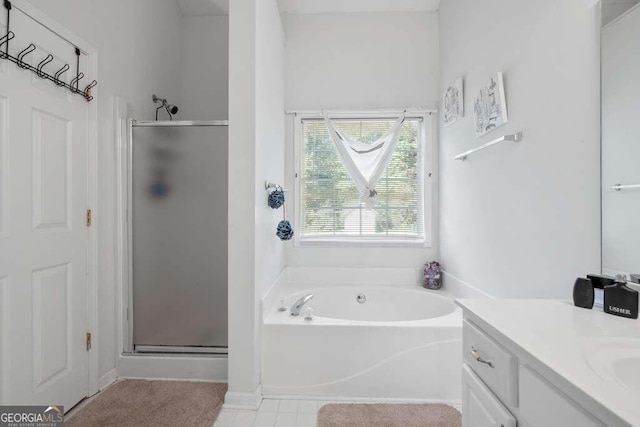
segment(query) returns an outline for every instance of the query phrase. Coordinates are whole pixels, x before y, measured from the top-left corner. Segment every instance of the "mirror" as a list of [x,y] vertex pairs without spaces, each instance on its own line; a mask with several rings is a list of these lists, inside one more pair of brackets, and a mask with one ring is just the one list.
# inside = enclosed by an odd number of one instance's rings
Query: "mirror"
[[625,274],[636,283],[640,281],[640,0],[603,0],[602,7],[603,26],[602,31],[602,249],[602,273],[608,275]]

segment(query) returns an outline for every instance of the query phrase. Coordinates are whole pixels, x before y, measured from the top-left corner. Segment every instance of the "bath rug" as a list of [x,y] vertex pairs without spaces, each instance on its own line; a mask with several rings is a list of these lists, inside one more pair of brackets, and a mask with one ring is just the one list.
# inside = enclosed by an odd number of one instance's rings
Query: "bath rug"
[[172,381],[122,380],[103,391],[85,405],[73,411],[70,417],[65,420],[65,427],[96,427],[172,426],[212,426],[222,407],[224,396],[227,390],[227,384],[215,383]]
[[442,404],[327,404],[320,409],[318,415],[318,427],[341,427],[345,426],[354,427],[458,427],[462,425],[460,413],[453,407]]

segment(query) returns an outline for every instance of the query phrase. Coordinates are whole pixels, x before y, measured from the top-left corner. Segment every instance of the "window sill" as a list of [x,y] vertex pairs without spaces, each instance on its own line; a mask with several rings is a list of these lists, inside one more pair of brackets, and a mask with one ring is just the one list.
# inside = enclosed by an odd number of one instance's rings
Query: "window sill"
[[307,248],[319,247],[324,248],[431,248],[430,243],[424,239],[420,240],[365,240],[356,240],[309,238],[307,239],[299,239],[294,242],[294,247]]

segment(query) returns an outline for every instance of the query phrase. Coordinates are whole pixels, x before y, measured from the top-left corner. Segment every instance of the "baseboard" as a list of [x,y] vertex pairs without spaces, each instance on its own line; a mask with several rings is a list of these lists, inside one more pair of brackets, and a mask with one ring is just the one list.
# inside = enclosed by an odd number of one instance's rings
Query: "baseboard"
[[115,368],[113,368],[105,374],[98,379],[98,390],[101,391],[108,387],[110,385],[117,380],[117,372]]
[[461,400],[433,399],[405,398],[382,398],[360,397],[326,396],[285,394],[272,393],[268,388],[265,388],[263,397],[266,399],[291,400],[305,400],[354,403],[409,403],[413,404],[420,403],[433,403],[444,404],[456,407],[461,406]]
[[257,410],[259,407],[262,400],[262,387],[260,384],[255,391],[251,393],[233,392],[227,391],[223,408],[226,409],[253,410]]
[[198,356],[176,355],[124,355],[119,356],[117,363],[117,378],[129,378],[163,380],[177,380],[219,382],[227,382],[228,374],[228,360],[226,356]]

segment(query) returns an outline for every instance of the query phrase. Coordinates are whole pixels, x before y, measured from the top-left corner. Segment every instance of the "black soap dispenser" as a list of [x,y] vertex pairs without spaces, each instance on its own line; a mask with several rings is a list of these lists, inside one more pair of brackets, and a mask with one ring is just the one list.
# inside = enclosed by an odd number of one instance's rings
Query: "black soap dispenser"
[[580,278],[580,277],[576,279],[573,290],[573,297],[574,305],[582,308],[591,309],[594,305],[595,294],[594,291],[594,284],[590,278]]
[[615,284],[604,287],[604,311],[607,313],[619,316],[636,319],[638,318],[638,292],[632,289],[627,286],[627,279],[625,275],[617,275],[615,279]]

